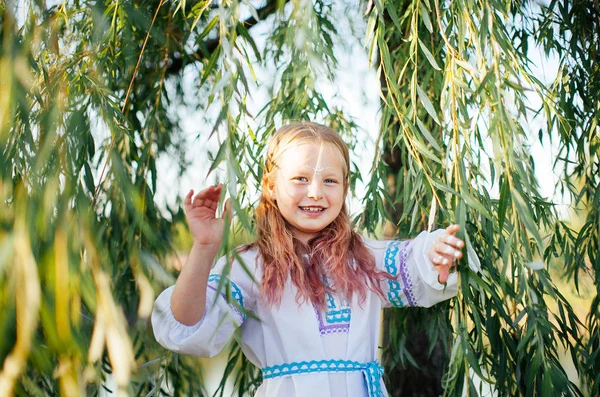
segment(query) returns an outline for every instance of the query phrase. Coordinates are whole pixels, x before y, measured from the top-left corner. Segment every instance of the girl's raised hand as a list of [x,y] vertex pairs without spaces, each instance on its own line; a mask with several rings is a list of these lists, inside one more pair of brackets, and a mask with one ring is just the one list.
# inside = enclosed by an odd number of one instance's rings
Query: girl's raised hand
[[231,207],[229,198],[225,204],[225,208],[222,217],[217,217],[216,212],[223,185],[219,184],[218,186],[211,186],[201,191],[194,196],[194,191],[190,190],[185,199],[184,207],[189,228],[194,240],[194,244],[206,246],[220,246],[225,225],[225,219],[231,219]]
[[456,263],[455,261],[463,256],[462,250],[465,246],[464,241],[455,236],[460,228],[459,225],[454,224],[447,227],[444,232],[436,238],[429,252],[429,258],[438,272],[438,281],[443,284],[446,283],[451,269]]

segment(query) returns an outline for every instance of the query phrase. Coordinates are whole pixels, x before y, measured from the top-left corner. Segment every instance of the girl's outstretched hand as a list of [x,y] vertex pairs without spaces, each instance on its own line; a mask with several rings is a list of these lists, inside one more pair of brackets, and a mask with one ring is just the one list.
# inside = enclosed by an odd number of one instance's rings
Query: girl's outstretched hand
[[218,186],[211,186],[201,191],[194,196],[194,191],[190,190],[185,199],[184,207],[189,228],[194,240],[194,244],[198,244],[204,246],[214,246],[219,247],[221,243],[226,219],[231,219],[231,206],[229,198],[225,204],[225,208],[222,217],[217,217],[216,212],[223,185],[219,184]]
[[447,227],[444,232],[436,238],[429,252],[429,258],[438,272],[438,281],[443,284],[447,281],[451,268],[456,265],[455,261],[463,256],[462,250],[465,246],[465,242],[457,237],[456,234],[461,227],[458,225],[454,224]]

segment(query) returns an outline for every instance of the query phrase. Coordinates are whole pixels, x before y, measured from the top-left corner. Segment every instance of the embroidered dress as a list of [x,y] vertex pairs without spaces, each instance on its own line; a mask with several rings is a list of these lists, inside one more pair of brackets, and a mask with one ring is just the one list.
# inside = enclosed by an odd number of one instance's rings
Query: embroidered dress
[[[296,288],[289,277],[279,307],[271,307],[259,298],[259,285],[262,275],[256,249],[252,249],[240,255],[251,275],[238,263],[233,262],[227,280],[222,275],[226,261],[222,257],[212,270],[208,285],[205,314],[197,324],[189,326],[179,323],[171,313],[170,301],[173,287],[168,288],[157,298],[152,316],[152,324],[157,341],[166,348],[175,352],[205,357],[211,357],[219,353],[240,326],[240,343],[245,356],[263,371],[263,384],[259,387],[256,397],[363,397],[388,396],[381,378],[382,370],[376,362],[380,329],[380,310],[387,307],[430,306],[454,296],[457,290],[457,274],[451,274],[445,288],[437,280],[438,274],[428,258],[429,247],[442,230],[431,233],[423,232],[413,240],[401,241],[377,241],[364,238],[364,242],[374,256],[378,267],[396,276],[397,280],[383,281],[384,300],[370,290],[361,308],[355,297],[351,303],[332,295],[326,296],[326,310],[316,309],[310,302],[299,305],[296,301]],[[479,263],[472,249],[467,246],[469,263],[473,270],[479,270]],[[256,316],[244,316],[242,308]],[[223,283],[222,293],[218,293],[219,283]],[[226,299],[229,292],[233,299]]]

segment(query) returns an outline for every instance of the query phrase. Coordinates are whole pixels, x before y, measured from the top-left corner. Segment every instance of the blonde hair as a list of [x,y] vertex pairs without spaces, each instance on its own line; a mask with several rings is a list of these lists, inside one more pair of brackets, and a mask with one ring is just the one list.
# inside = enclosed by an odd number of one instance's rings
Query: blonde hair
[[[269,143],[262,178],[262,192],[256,212],[257,238],[253,246],[257,247],[263,262],[263,273],[261,285],[261,295],[265,297],[268,303],[279,305],[288,276],[292,279],[298,290],[296,298],[298,302],[309,300],[318,307],[325,308],[325,292],[340,293],[350,302],[354,294],[358,293],[361,304],[365,299],[367,288],[383,296],[380,284],[380,280],[392,278],[389,274],[376,269],[374,258],[364,244],[360,236],[353,230],[345,203],[336,218],[305,245],[294,237],[293,228],[283,217],[269,192],[269,187],[274,184],[278,167],[277,162],[290,146],[306,143],[321,143],[331,145],[337,149],[343,158],[344,200],[348,191],[350,162],[348,147],[336,131],[323,125],[311,122],[300,122],[284,126],[275,132]],[[310,254],[306,263],[301,254]],[[324,282],[326,276],[330,280],[331,287]]]
[[267,156],[262,177],[263,187],[264,192],[266,187],[265,183],[274,183],[278,161],[285,151],[292,146],[308,143],[329,144],[336,148],[341,155],[343,160],[344,196],[346,196],[347,190],[349,183],[349,172],[350,164],[348,147],[335,130],[320,124],[312,122],[301,122],[284,126],[277,130],[270,140],[267,150]]

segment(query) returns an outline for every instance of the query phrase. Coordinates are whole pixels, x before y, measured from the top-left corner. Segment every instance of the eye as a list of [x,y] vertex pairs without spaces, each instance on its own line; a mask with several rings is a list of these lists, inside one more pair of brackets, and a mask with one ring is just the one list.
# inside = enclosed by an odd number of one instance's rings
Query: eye
[[296,176],[298,177],[294,177],[293,180],[296,180],[302,182],[308,182],[308,179],[306,177],[300,176]]
[[324,182],[328,184],[336,184],[338,183],[337,180],[329,178],[327,180],[326,178]]

